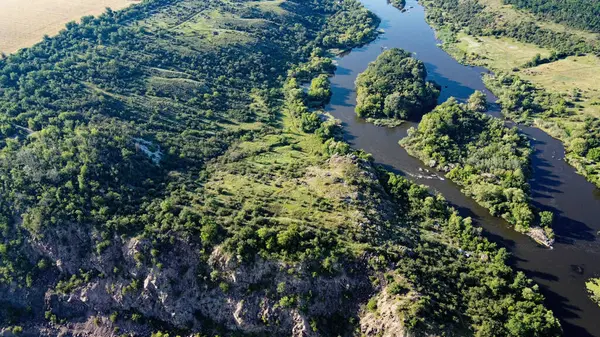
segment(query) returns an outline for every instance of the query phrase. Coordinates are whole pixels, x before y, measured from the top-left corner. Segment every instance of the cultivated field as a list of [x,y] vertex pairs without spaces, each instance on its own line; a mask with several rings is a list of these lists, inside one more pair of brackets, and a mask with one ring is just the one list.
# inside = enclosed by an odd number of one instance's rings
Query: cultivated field
[[76,21],[83,16],[101,14],[107,6],[115,10],[123,8],[136,2],[131,0],[28,0],[0,0],[0,52],[11,53],[34,44],[42,39],[44,35],[56,35],[68,21]]

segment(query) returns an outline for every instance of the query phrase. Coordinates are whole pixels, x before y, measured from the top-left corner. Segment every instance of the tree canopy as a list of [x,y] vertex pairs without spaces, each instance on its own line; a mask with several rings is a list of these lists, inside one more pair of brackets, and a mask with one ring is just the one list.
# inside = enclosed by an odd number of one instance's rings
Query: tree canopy
[[[530,202],[528,179],[530,175],[530,161],[531,149],[527,138],[515,128],[509,128],[500,120],[482,113],[486,108],[485,97],[481,92],[475,92],[464,105],[452,98],[424,116],[418,128],[409,130],[409,136],[400,142],[410,152],[429,165],[447,172],[449,178],[463,186],[465,193],[490,210],[492,215],[501,216],[516,227],[520,231],[527,231],[537,221]],[[547,214],[544,221],[549,223]]]
[[[507,254],[480,235],[480,231],[437,196],[402,177],[376,169],[365,152],[353,150],[340,136],[339,123],[318,110],[331,95],[328,77],[335,68],[324,48],[352,48],[374,39],[378,20],[355,0],[290,1],[244,1],[146,0],[125,10],[82,19],[80,23],[70,23],[62,33],[0,61],[0,292],[0,327],[30,335],[71,333],[75,322],[114,333],[148,335],[157,328],[154,336],[210,334],[233,337],[247,333],[287,337],[300,321],[322,337],[352,334],[358,328],[361,305],[388,285],[402,323],[408,330],[438,335],[475,334],[479,336],[554,336],[560,334],[560,322],[545,307],[537,285],[506,265]],[[469,106],[479,111],[486,103],[475,96]],[[414,78],[426,78],[422,64],[416,68]],[[412,87],[397,94],[413,95],[419,87]]]
[[519,8],[527,10],[542,18],[547,18],[558,22],[565,23],[570,26],[596,32],[600,32],[600,2],[593,0],[562,1],[560,0],[504,0],[503,3],[514,5]]
[[426,80],[427,73],[423,62],[412,57],[410,53],[397,48],[393,48],[385,51],[356,78],[357,98],[356,113],[362,117],[409,119],[417,119],[436,105],[440,90],[434,83]]

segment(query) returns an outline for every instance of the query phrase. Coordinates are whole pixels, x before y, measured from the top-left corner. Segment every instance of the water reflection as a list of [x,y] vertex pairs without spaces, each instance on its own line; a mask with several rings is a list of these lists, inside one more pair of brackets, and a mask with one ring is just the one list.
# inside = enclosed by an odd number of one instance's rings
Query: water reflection
[[[464,101],[474,90],[482,90],[492,102],[496,99],[485,87],[481,79],[481,73],[488,72],[485,68],[462,66],[439,48],[433,30],[425,23],[423,8],[413,0],[407,0],[408,12],[402,13],[382,0],[362,0],[365,5],[382,19],[381,27],[386,31],[379,39],[338,59],[338,68],[332,80],[333,97],[327,110],[343,122],[346,139],[354,146],[373,154],[376,161],[388,168],[443,194],[451,204],[465,216],[471,216],[476,222],[484,227],[485,234],[492,240],[512,252],[511,264],[538,282],[547,300],[547,304],[561,320],[566,336],[600,336],[600,327],[595,321],[600,315],[600,309],[587,297],[584,282],[587,278],[600,275],[600,248],[595,234],[600,228],[600,193],[594,186],[575,173],[573,168],[563,161],[564,149],[561,143],[535,128],[520,126],[521,130],[529,136],[535,149],[532,159],[534,178],[531,182],[532,193],[536,207],[553,210],[556,214],[555,231],[557,235],[556,249],[550,250],[539,247],[526,236],[516,233],[503,220],[490,216],[487,211],[460,193],[460,188],[448,180],[430,179],[420,169],[424,168],[418,160],[409,156],[397,142],[406,135],[406,130],[415,124],[410,122],[392,129],[380,128],[358,119],[354,112],[355,100],[354,81],[357,75],[386,48],[399,47],[412,52],[426,64],[428,77],[442,86],[440,102],[452,96]],[[495,104],[491,109],[493,115],[499,116],[499,108]]]

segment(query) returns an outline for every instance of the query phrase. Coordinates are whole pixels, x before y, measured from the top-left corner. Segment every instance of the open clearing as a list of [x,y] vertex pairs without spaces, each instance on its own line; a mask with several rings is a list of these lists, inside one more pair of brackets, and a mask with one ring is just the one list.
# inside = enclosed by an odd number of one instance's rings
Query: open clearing
[[541,27],[547,29],[557,32],[567,32],[589,41],[594,41],[598,38],[598,34],[566,26],[565,25],[537,18],[533,14],[517,9],[511,5],[504,5],[501,0],[479,0],[478,2],[485,6],[485,10],[494,14],[497,23],[502,23],[524,21],[534,22]]
[[532,59],[537,53],[544,57],[551,55],[549,51],[531,44],[522,43],[510,38],[498,38],[483,36],[474,36],[463,34],[459,34],[458,38],[460,42],[455,46],[467,55],[472,54],[479,56],[478,64],[484,65],[494,69],[499,69],[509,71],[513,68],[521,66]]
[[[529,68],[523,66],[538,53],[542,58],[550,56],[550,49],[541,48],[533,44],[519,42],[514,39],[504,37],[482,36],[477,36],[461,33],[457,37],[457,42],[449,46],[448,51],[468,63],[484,66],[494,71],[512,72],[540,87],[545,89],[549,92],[568,96],[575,104],[571,111],[600,117],[600,58],[593,55],[581,56],[572,56],[565,59]],[[503,5],[501,0],[477,0],[488,12],[493,13],[497,23],[502,24],[519,21],[526,21],[533,22],[543,28],[557,32],[566,32],[594,43],[600,39],[600,34],[583,31],[552,22],[538,19],[532,14],[516,9],[511,5]],[[518,72],[513,72],[518,68]]]
[[[453,46],[471,63],[484,66],[494,71],[502,71],[514,73],[549,92],[567,95],[575,103],[574,112],[582,113],[600,117],[600,58],[594,55],[575,56],[530,68],[522,67],[525,63],[529,61],[537,54],[546,57],[550,55],[550,51],[531,44],[522,43],[509,38],[499,38],[459,34],[457,43]],[[518,72],[513,71],[518,68]]]
[[55,35],[62,29],[67,22],[79,20],[83,16],[100,14],[108,7],[114,10],[121,9],[137,2],[132,0],[80,0],[76,1],[62,0],[1,0],[0,5],[0,52],[12,53],[22,48],[30,46],[40,41],[44,35]]
[[[537,54],[546,57],[550,55],[550,51],[532,44],[522,43],[506,37],[499,38],[480,36],[473,36],[462,33],[458,35],[458,41],[453,47],[470,63],[484,66],[494,71],[502,71],[514,73],[551,93],[556,93],[568,96],[576,105],[571,109],[575,112],[600,117],[600,58],[594,55],[578,56],[571,56],[567,58],[530,68],[522,67],[525,63],[529,61]],[[513,71],[518,68],[518,72]]]
[[[585,56],[573,56],[565,59],[531,68],[521,70],[520,74],[522,78],[526,79],[542,87],[551,92],[571,95],[571,99],[577,104],[576,109],[580,112],[598,117],[600,117],[600,59],[592,54]],[[578,94],[573,91],[578,89]]]

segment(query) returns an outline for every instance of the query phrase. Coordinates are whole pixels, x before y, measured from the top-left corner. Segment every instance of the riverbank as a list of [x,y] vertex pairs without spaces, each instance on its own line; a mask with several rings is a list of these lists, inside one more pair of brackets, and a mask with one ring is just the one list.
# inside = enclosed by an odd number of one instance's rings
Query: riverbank
[[[489,19],[477,23],[456,17],[462,10],[451,11],[441,19],[438,13],[442,10],[437,2],[427,1],[421,2],[430,12],[426,17],[427,21],[435,30],[443,49],[463,64],[486,67],[505,78],[509,76],[517,77],[521,83],[513,86],[490,75],[485,82],[499,99],[505,117],[530,125],[534,125],[565,144],[567,162],[589,181],[600,187],[600,156],[596,156],[598,131],[594,129],[591,136],[587,123],[598,120],[600,116],[600,57],[584,53],[598,50],[599,34],[579,30],[556,23],[545,22],[509,5],[502,5],[500,0],[480,0],[474,10],[480,17]],[[531,37],[508,36],[512,33],[500,33],[496,35],[485,35],[489,30],[507,30],[507,17],[513,21],[537,26],[548,34],[556,34],[558,42],[550,44]],[[561,51],[560,39],[574,39],[583,51],[572,50],[570,55],[568,47]],[[523,85],[528,86],[530,99],[523,100]],[[473,25],[481,25],[485,28],[473,29]],[[462,22],[466,27],[457,27],[457,22]]]
[[[407,1],[407,11],[402,13],[382,0],[363,0],[366,6],[382,19],[381,28],[386,31],[378,40],[337,59],[338,69],[331,80],[333,96],[327,111],[342,121],[346,138],[353,147],[365,150],[373,155],[375,161],[439,192],[464,215],[470,215],[477,224],[483,227],[485,235],[512,253],[512,266],[523,271],[540,285],[548,304],[561,320],[566,335],[589,336],[600,336],[600,328],[595,325],[595,318],[600,314],[600,310],[588,297],[584,285],[587,279],[600,272],[600,267],[595,263],[600,257],[600,250],[595,240],[596,233],[600,228],[596,221],[600,216],[600,196],[594,186],[589,183],[564,161],[564,149],[561,143],[536,128],[519,126],[531,138],[534,149],[532,158],[533,178],[530,182],[533,201],[536,206],[546,207],[555,212],[555,224],[556,241],[552,250],[541,247],[527,236],[515,232],[505,221],[491,216],[488,211],[460,192],[460,187],[443,177],[443,173],[427,169],[419,160],[408,155],[397,143],[415,123],[407,122],[395,128],[376,127],[357,117],[354,111],[355,100],[354,83],[357,75],[386,48],[398,47],[411,52],[427,66],[429,78],[442,86],[440,103],[452,95],[463,102],[475,89],[485,93],[489,102],[495,102],[496,98],[485,86],[481,78],[481,73],[487,73],[487,69],[461,65],[438,46],[433,29],[425,21],[424,8],[414,1]],[[491,114],[501,116],[497,106],[492,103]]]
[[409,129],[408,136],[401,140],[400,144],[411,155],[419,159],[428,166],[445,173],[445,176],[460,186],[462,192],[490,211],[490,214],[503,218],[514,227],[516,231],[526,234],[542,245],[551,247],[554,235],[551,227],[553,215],[549,212],[533,208],[528,182],[531,178],[530,162],[532,153],[530,141],[514,127],[509,126],[499,119],[485,114],[487,105],[484,95],[477,90],[464,105],[451,98],[423,116],[417,127]]

